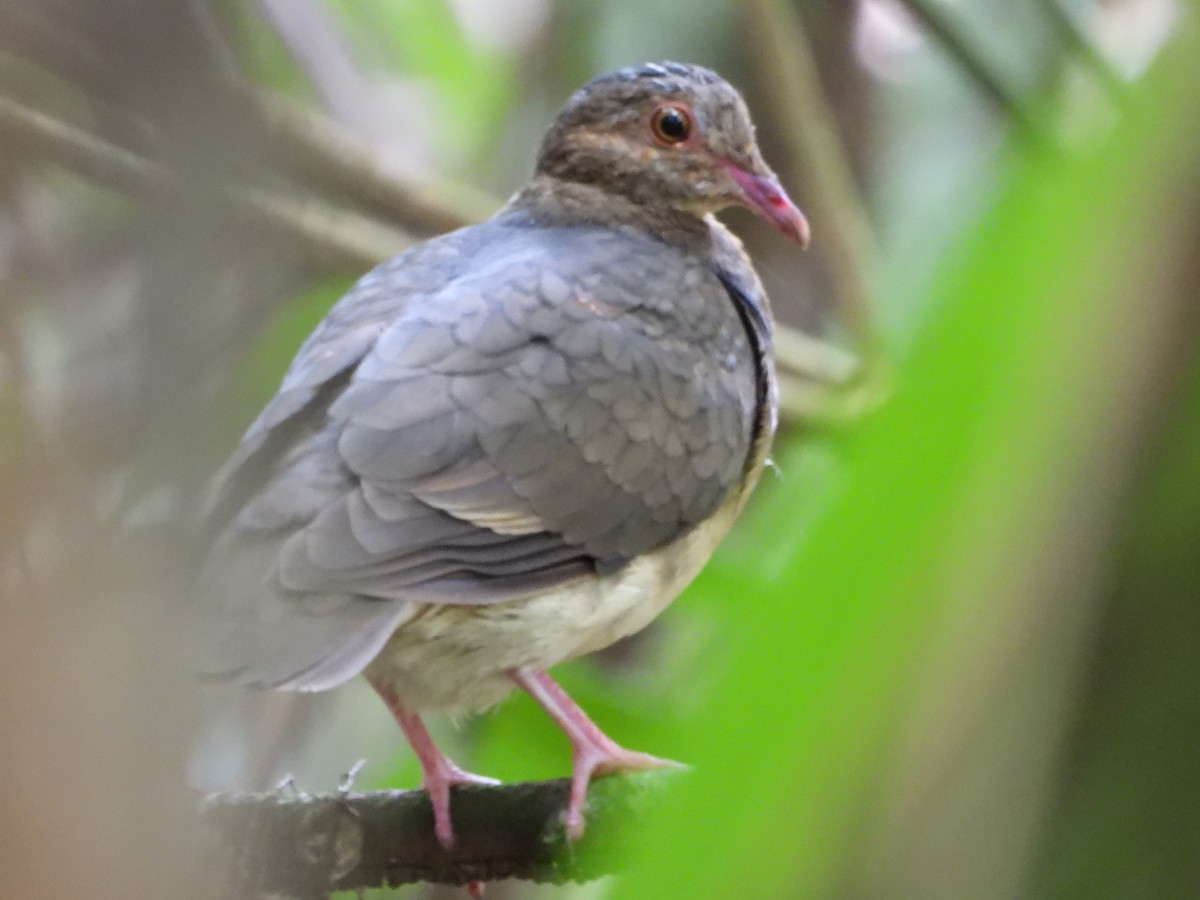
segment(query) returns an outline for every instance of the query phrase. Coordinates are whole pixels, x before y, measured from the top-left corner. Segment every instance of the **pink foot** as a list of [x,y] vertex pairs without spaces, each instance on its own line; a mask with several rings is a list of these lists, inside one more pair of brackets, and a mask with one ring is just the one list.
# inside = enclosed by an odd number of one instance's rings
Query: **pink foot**
[[499,785],[497,780],[464,771],[440,751],[418,715],[404,704],[391,688],[371,679],[371,684],[387,705],[406,736],[418,758],[423,772],[422,787],[429,796],[433,812],[436,838],[443,848],[450,849],[455,842],[450,810],[450,788],[457,785],[470,784]]
[[498,780],[464,771],[437,749],[421,722],[420,729],[437,756],[432,760],[426,759],[417,748],[414,733],[406,731],[421,761],[423,772],[422,787],[429,795],[432,806],[437,840],[446,849],[452,848],[455,842],[450,812],[450,788],[459,785],[472,784],[493,785],[500,784]]
[[621,772],[676,767],[679,763],[623,748],[603,733],[600,729],[548,674],[541,671],[513,670],[508,675],[538,702],[565,732],[573,747],[573,771],[565,824],[568,838],[574,842],[582,836],[585,826],[584,812],[588,787],[592,777]]

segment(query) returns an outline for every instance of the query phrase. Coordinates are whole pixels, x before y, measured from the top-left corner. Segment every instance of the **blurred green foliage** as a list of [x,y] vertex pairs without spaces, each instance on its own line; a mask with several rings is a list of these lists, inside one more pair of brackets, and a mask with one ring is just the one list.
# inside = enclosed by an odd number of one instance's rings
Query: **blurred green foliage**
[[1200,359],[1194,359],[1180,395],[1165,398],[1172,406],[1160,445],[1150,454],[1141,491],[1132,499],[1127,530],[1118,549],[1109,595],[1107,625],[1096,652],[1096,674],[1064,770],[1062,799],[1047,827],[1034,878],[1036,896],[1064,898],[1117,897],[1189,897],[1200,891],[1200,773],[1195,764],[1200,706],[1200,564]]

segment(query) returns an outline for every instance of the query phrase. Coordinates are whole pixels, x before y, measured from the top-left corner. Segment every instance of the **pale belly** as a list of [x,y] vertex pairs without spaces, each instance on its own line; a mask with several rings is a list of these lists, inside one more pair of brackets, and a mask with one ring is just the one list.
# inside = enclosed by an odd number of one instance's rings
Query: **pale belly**
[[370,678],[390,683],[408,705],[417,710],[479,711],[497,703],[514,687],[505,673],[513,668],[547,669],[559,663],[598,650],[647,626],[694,579],[730,528],[742,503],[731,499],[713,516],[676,542],[637,559],[619,571],[518,600],[482,606],[424,606],[402,624],[365,672]]

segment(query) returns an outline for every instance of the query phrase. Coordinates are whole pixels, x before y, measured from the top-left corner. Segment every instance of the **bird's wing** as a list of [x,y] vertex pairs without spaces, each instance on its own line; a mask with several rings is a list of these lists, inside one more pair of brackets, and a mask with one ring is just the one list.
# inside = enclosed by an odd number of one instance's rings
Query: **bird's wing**
[[745,464],[755,403],[754,369],[746,336],[725,289],[694,260],[650,242],[601,232],[586,239],[570,232],[545,235],[531,247],[506,247],[419,304],[413,303],[376,341],[328,412],[338,455],[357,483],[287,541],[279,560],[279,582],[290,591],[350,590],[378,597],[457,603],[494,603],[622,562],[669,542],[712,514],[737,481]]
[[382,264],[360,279],[335,305],[299,349],[278,390],[250,427],[215,479],[205,516],[210,533],[219,531],[254,492],[270,479],[283,458],[324,426],[324,412],[346,378],[405,305],[438,290],[468,265],[477,246],[489,238],[489,224],[450,233],[415,246]]
[[579,230],[539,231],[537,239],[493,240],[467,269],[438,289],[407,303],[349,368],[328,363],[324,386],[301,379],[301,389],[329,405],[303,430],[295,424],[313,415],[290,410],[281,424],[266,423],[265,447],[282,424],[303,436],[276,456],[270,475],[229,521],[224,543],[240,548],[269,536],[274,557],[268,579],[274,620],[287,619],[287,602],[347,616],[375,609],[388,634],[400,620],[382,610],[409,602],[475,604],[513,599],[614,567],[677,538],[713,513],[743,474],[755,411],[754,365],[747,336],[724,286],[702,262],[644,238]]

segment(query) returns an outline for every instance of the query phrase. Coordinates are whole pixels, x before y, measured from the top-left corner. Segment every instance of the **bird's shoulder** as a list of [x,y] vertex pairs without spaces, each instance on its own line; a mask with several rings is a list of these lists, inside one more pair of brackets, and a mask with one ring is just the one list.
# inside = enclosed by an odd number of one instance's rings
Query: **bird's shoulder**
[[401,486],[435,505],[479,522],[551,531],[597,558],[630,557],[671,539],[710,515],[741,475],[751,437],[757,395],[752,345],[726,286],[703,253],[630,230],[599,227],[529,228],[516,224],[494,239],[452,281],[403,310],[380,335],[328,409],[341,459],[363,484]]

